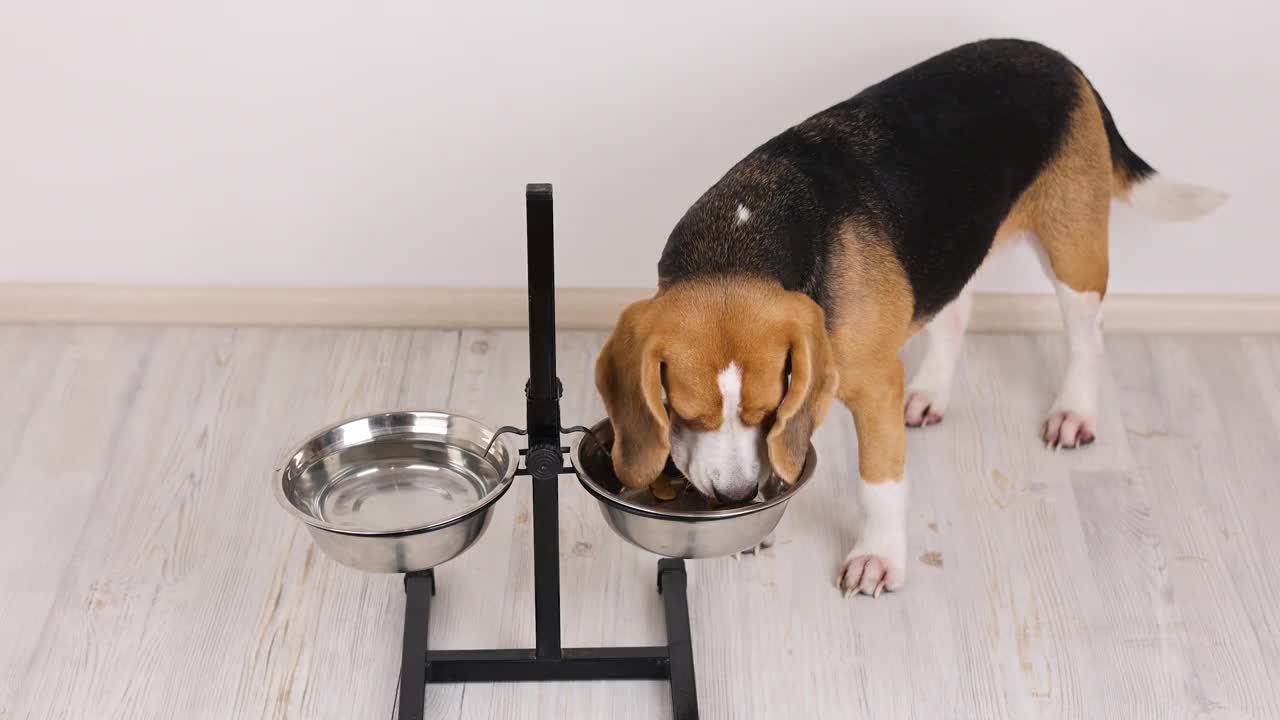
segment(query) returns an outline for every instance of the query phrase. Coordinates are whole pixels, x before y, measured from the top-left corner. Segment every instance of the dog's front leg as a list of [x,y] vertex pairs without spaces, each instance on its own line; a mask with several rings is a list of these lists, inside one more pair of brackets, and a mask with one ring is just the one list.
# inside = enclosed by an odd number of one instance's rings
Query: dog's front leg
[[903,385],[903,366],[895,353],[884,357],[850,363],[841,367],[840,397],[852,413],[858,438],[859,452],[859,502],[865,514],[858,539],[841,566],[836,585],[846,594],[863,593],[877,597],[882,590],[898,590],[904,585],[907,553],[906,522],[908,494],[904,472],[905,456],[905,431],[902,419]]

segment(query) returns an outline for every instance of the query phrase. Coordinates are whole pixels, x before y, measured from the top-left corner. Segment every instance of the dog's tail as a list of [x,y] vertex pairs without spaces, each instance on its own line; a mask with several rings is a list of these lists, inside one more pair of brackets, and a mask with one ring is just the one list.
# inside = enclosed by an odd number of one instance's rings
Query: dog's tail
[[1149,216],[1165,220],[1188,220],[1207,215],[1228,199],[1227,194],[1216,189],[1185,183],[1158,173],[1145,161],[1129,148],[1119,133],[1111,113],[1095,89],[1094,96],[1101,113],[1110,149],[1113,171],[1113,195]]

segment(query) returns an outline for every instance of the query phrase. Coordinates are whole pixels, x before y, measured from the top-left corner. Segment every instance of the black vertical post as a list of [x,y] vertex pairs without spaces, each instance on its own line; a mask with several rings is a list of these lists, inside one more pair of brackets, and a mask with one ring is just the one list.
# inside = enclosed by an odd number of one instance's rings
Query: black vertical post
[[674,720],[695,720],[699,717],[687,594],[687,577],[684,560],[665,558],[658,562],[658,588],[663,597],[669,653],[669,681]]
[[556,371],[553,214],[551,184],[530,184],[526,186],[527,254],[529,302],[530,376],[526,392],[529,447],[525,463],[532,476],[533,489],[536,655],[540,658],[557,659],[561,658],[558,526],[558,480],[563,461],[560,445],[559,401],[561,390]]
[[407,573],[404,578],[406,597],[398,716],[400,720],[422,720],[424,714],[426,673],[425,669],[428,646],[428,633],[431,597],[434,593],[434,574],[432,569],[426,571]]

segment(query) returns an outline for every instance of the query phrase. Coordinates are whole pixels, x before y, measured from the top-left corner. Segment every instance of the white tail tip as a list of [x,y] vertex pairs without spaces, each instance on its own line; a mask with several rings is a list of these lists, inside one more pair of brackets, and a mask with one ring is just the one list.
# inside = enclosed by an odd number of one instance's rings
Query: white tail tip
[[1155,173],[1133,185],[1128,198],[1129,204],[1148,215],[1165,220],[1188,220],[1207,215],[1226,201],[1229,195],[1218,190],[1177,181]]

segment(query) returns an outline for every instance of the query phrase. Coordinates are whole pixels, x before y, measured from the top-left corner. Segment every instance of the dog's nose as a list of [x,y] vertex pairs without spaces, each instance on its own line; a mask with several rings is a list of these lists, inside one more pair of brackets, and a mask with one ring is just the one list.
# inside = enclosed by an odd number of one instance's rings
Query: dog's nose
[[740,503],[748,500],[756,494],[756,487],[749,487],[737,493],[724,493],[717,487],[714,492],[718,503],[723,504],[731,504]]

